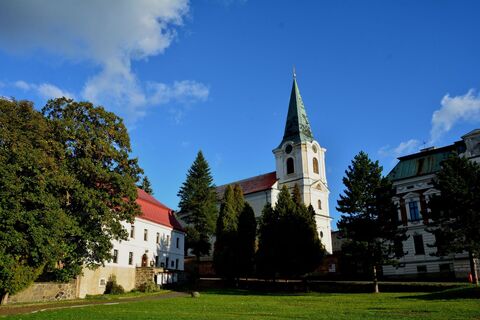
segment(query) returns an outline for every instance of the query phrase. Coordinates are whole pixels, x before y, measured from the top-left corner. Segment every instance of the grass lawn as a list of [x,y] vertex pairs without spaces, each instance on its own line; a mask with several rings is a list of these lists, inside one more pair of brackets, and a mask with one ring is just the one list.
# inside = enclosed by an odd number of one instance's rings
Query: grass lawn
[[150,301],[128,302],[112,305],[100,305],[78,308],[47,311],[31,314],[12,316],[7,319],[100,319],[104,320],[115,319],[295,319],[480,319],[480,301],[478,288],[448,290],[441,293],[391,293],[369,294],[329,294],[319,293],[297,294],[264,294],[242,291],[216,291],[202,292],[199,298],[184,297]]

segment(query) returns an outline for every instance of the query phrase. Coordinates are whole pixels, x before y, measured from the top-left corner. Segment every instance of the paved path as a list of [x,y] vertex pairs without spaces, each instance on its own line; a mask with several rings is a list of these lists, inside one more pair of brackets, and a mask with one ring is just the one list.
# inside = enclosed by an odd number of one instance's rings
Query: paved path
[[52,303],[48,303],[22,306],[10,305],[0,307],[0,317],[8,315],[42,312],[48,310],[52,310],[72,308],[79,308],[94,305],[113,305],[139,301],[149,301],[189,296],[189,293],[179,292],[169,292],[171,293],[166,293],[155,295],[142,296],[129,298],[121,298],[109,300],[77,300],[70,302]]

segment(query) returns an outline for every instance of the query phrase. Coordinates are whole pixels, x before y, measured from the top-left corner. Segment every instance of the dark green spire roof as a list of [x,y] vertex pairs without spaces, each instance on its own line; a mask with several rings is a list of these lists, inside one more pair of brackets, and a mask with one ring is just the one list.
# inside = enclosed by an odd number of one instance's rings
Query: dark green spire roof
[[295,74],[294,72],[292,88],[289,105],[284,135],[280,146],[287,141],[293,141],[294,143],[303,142],[312,142],[314,139],[306,113],[305,109],[298,87]]

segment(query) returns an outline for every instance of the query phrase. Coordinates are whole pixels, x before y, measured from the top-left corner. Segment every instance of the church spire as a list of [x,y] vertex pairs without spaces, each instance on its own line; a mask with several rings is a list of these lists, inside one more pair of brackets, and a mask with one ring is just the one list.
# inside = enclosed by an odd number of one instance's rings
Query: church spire
[[313,142],[313,136],[302,99],[299,90],[296,78],[295,68],[293,68],[293,81],[289,105],[287,117],[284,134],[280,147],[285,141],[293,141],[294,143],[303,142]]

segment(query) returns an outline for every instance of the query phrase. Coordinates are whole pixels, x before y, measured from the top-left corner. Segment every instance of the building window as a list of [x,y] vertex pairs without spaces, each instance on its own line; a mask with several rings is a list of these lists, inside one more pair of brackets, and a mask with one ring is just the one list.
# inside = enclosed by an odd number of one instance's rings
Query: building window
[[427,266],[425,265],[418,265],[417,268],[417,272],[420,273],[426,273],[427,271]]
[[313,172],[317,174],[319,173],[318,161],[316,157],[314,157],[313,160]]
[[180,237],[179,239],[177,236],[176,241],[176,248],[179,248]]
[[420,215],[417,201],[410,201],[409,204],[410,220],[412,221],[416,221],[420,220]]
[[105,278],[101,278],[99,281],[99,286],[106,286],[106,279]]
[[318,209],[322,210],[320,209],[322,209],[322,204],[321,200],[318,200]]
[[323,238],[324,234],[323,235],[323,231],[320,231],[320,238]]
[[290,174],[294,173],[294,162],[293,158],[288,158],[286,163],[287,167],[287,174]]
[[130,233],[130,238],[134,238],[135,236],[135,227],[132,223]]
[[172,259],[171,264],[171,268],[174,268],[175,264],[175,263]]
[[415,250],[415,254],[418,255],[424,255],[425,253],[423,240],[423,236],[421,235],[414,235],[413,237]]
[[113,254],[113,263],[118,263],[118,250],[116,249],[114,249]]
[[147,241],[148,239],[148,230],[146,229],[144,229],[144,241]]
[[131,265],[133,264],[133,252],[129,252],[128,264]]
[[446,273],[451,272],[451,267],[449,263],[445,263],[447,264],[440,264],[439,267],[439,271],[443,273]]
[[156,243],[159,244],[160,242],[160,233],[157,232],[156,235]]
[[170,242],[170,237],[168,234],[166,237],[166,246],[169,246]]
[[168,270],[169,266],[169,257],[166,257],[165,264],[165,268],[167,268]]
[[179,259],[176,259],[175,262],[175,269],[178,269],[179,263]]

